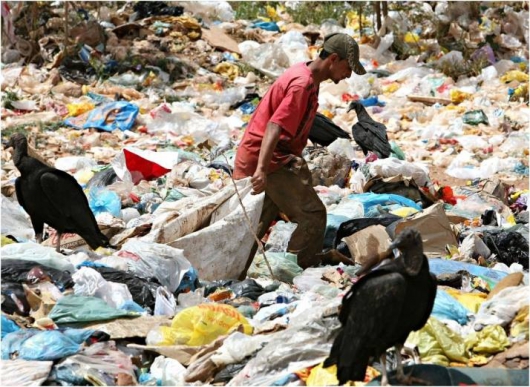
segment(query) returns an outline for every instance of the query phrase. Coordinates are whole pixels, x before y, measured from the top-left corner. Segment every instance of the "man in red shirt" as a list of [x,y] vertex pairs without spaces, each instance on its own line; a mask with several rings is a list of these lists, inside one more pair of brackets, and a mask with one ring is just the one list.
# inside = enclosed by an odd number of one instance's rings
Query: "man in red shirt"
[[[311,62],[294,64],[274,82],[259,104],[238,147],[235,161],[234,178],[241,179],[250,176],[254,195],[265,191],[265,199],[258,229],[258,238],[262,238],[279,212],[284,213],[290,221],[298,224],[288,244],[288,251],[297,254],[298,264],[304,268],[316,265],[326,260],[322,252],[326,223],[326,209],[313,188],[310,172],[302,156],[318,106],[318,94],[320,83],[329,79],[336,83],[351,76],[352,71],[360,75],[365,74],[365,70],[359,61],[359,47],[353,38],[346,34],[337,33],[326,36],[318,58]],[[257,249],[255,244],[247,263],[247,270],[250,265]]]

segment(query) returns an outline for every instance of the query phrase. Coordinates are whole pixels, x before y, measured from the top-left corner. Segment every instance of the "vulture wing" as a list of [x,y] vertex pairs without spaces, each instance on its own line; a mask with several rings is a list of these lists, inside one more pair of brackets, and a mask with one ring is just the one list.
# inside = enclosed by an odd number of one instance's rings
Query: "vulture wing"
[[384,158],[389,157],[391,153],[391,149],[386,131],[386,127],[382,124],[371,120],[371,122],[359,122],[360,126],[362,126],[371,136],[372,146],[371,150],[378,154],[380,156]]
[[49,170],[41,175],[40,181],[43,192],[48,199],[59,216],[54,217],[56,222],[62,223],[56,226],[65,231],[74,232],[82,236],[93,249],[103,245],[104,237],[101,233],[94,216],[88,205],[88,200],[76,180],[65,172],[58,170]]
[[21,186],[21,182],[20,177],[15,180],[15,190],[18,203],[23,207],[26,212],[27,212],[27,209],[25,205],[24,198]]
[[312,142],[325,146],[329,145],[338,138],[344,138],[349,139],[351,138],[349,134],[334,123],[328,118],[321,113],[317,113],[314,120],[309,134],[309,138]]

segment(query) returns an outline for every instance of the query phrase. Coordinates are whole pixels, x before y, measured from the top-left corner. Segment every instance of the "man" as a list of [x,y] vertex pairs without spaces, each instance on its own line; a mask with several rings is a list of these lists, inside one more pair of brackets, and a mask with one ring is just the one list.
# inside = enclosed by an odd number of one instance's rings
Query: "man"
[[[320,83],[329,79],[336,83],[351,76],[352,70],[359,75],[366,74],[365,70],[359,61],[359,47],[353,38],[345,34],[336,33],[326,36],[318,58],[311,62],[295,64],[274,82],[257,107],[238,148],[235,161],[234,179],[241,179],[250,176],[254,195],[265,191],[264,204],[258,228],[258,238],[262,238],[280,211],[297,225],[288,245],[288,251],[297,254],[298,264],[303,268],[325,263],[337,263],[337,254],[322,254],[326,222],[326,209],[313,188],[310,171],[301,155],[306,144],[312,124],[318,108],[318,94]],[[247,270],[250,265],[257,249],[256,243],[247,262]]]

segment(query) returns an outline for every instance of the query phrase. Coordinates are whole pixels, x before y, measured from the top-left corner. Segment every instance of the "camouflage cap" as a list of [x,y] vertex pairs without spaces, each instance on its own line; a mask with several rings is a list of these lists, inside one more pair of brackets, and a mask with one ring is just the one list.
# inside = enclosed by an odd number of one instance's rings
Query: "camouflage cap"
[[343,33],[335,33],[328,35],[324,38],[324,42],[322,48],[329,53],[337,53],[341,59],[348,59],[350,67],[356,74],[361,75],[366,74],[366,71],[359,60],[359,46],[351,36]]

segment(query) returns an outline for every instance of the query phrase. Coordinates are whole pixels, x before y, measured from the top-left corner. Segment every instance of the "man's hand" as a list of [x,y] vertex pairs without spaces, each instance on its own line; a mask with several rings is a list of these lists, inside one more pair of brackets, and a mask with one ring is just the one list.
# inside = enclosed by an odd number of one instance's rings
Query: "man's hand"
[[256,171],[252,177],[251,176],[252,189],[251,194],[254,195],[258,194],[264,191],[266,187],[267,183],[267,176],[265,172],[260,171]]

